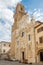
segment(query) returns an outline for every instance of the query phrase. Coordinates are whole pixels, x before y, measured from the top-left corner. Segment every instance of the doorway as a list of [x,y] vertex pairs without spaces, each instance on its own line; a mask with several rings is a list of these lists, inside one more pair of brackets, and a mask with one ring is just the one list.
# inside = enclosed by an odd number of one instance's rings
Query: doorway
[[43,52],[40,52],[40,61],[43,62]]
[[24,62],[25,57],[24,59],[24,52],[22,52],[22,59]]

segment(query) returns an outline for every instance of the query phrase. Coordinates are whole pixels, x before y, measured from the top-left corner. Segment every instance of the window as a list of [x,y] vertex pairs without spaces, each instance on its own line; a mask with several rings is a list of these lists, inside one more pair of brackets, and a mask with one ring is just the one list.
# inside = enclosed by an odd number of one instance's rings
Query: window
[[9,46],[10,48],[10,45]]
[[21,9],[22,10],[23,10],[22,6]]
[[40,37],[39,39],[40,43],[43,43],[43,37]]
[[6,46],[6,44],[3,45]]
[[22,38],[24,36],[24,32],[22,32]]
[[2,51],[5,52],[5,50]]
[[42,31],[43,31],[43,27],[39,28],[37,31],[38,33]]
[[28,40],[30,41],[30,33],[28,36]]

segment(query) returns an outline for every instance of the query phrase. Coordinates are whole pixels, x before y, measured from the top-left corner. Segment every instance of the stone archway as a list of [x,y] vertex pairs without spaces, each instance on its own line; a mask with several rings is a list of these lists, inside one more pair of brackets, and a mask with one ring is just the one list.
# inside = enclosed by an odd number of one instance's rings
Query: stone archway
[[40,63],[38,62],[43,62],[43,49],[40,49],[37,54],[37,62]]

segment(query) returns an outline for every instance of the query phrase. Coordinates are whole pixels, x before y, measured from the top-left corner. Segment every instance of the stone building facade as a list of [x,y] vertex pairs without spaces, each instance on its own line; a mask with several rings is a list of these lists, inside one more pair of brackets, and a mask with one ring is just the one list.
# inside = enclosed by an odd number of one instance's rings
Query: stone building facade
[[10,42],[2,41],[0,43],[0,54],[5,54],[9,52],[10,48]]
[[11,41],[12,40],[11,44],[11,48],[10,53],[11,51],[11,57],[15,58],[20,61],[23,62],[33,63],[38,62],[43,62],[43,23],[39,21],[35,21],[35,18],[34,20],[33,15],[30,22],[31,23],[27,23],[29,22],[29,17],[27,13],[28,12],[25,12],[24,6],[22,4],[18,4],[16,8],[16,11],[13,17],[14,17],[14,22],[12,28],[12,32],[11,39],[12,37]]

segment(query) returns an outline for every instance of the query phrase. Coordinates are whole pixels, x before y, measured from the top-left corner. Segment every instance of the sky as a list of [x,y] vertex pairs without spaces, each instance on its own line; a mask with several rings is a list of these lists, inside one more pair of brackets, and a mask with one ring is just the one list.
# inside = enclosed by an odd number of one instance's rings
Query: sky
[[35,20],[39,20],[43,22],[43,0],[0,0],[0,41],[9,41],[10,43],[11,39],[11,31],[13,23],[14,22],[13,15],[15,12],[15,8],[18,3],[22,3],[24,5],[25,9],[31,17],[33,15],[35,19]]

